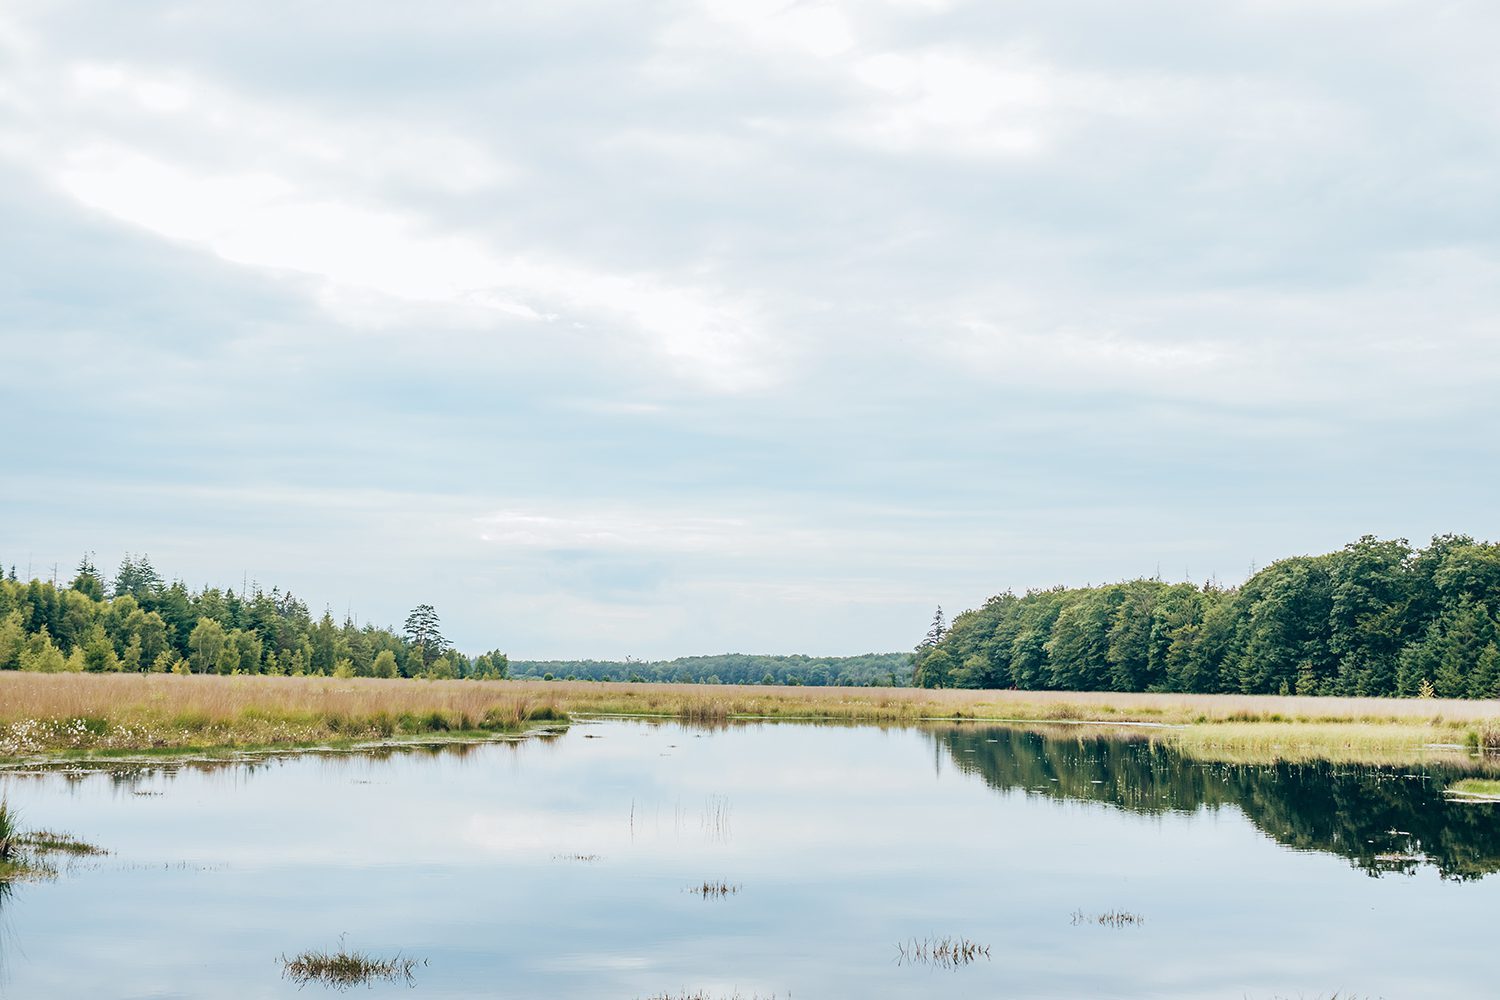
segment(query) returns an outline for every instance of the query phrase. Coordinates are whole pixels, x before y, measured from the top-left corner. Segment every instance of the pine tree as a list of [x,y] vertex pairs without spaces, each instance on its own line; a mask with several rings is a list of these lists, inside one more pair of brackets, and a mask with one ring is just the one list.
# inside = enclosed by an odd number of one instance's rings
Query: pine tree
[[413,610],[407,617],[404,628],[405,633],[424,670],[430,660],[442,654],[449,646],[448,640],[440,633],[440,620],[432,605],[423,603]]
[[947,627],[943,611],[940,604],[936,610],[932,623],[922,643],[920,648],[929,649],[937,646],[943,639],[947,631]]

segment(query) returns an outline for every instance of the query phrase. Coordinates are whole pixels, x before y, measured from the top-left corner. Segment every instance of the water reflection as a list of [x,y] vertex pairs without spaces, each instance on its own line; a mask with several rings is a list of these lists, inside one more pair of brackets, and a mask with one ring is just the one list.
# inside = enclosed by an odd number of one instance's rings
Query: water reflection
[[993,788],[1059,799],[1103,803],[1136,813],[1157,814],[1237,807],[1263,832],[1289,848],[1341,855],[1374,877],[1393,872],[1412,874],[1425,863],[1432,866],[1446,879],[1473,880],[1500,870],[1500,817],[1494,804],[1452,801],[1442,791],[1450,782],[1473,774],[1450,766],[1392,767],[1315,761],[1250,765],[1193,761],[1169,746],[1151,740],[986,727],[954,727],[932,731],[932,737],[962,771],[978,775]]

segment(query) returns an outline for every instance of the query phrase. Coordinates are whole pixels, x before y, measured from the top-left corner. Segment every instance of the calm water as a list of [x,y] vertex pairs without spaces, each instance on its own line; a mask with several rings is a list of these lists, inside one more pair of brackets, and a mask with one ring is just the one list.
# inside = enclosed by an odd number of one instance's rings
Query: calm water
[[[703,732],[672,725],[614,722],[576,727],[560,737],[455,751],[319,757],[127,774],[4,775],[0,785],[27,825],[64,829],[113,851],[107,859],[76,864],[54,882],[17,886],[0,904],[0,995],[7,997],[287,997],[325,994],[281,980],[277,955],[336,945],[427,958],[411,996],[630,999],[686,990],[795,998],[1028,997],[1317,997],[1336,991],[1389,998],[1494,998],[1500,991],[1490,946],[1500,887],[1500,813],[1494,806],[1446,804],[1435,771],[1318,766],[1266,768],[1195,765],[1138,742],[978,727],[931,730],[762,725]],[[959,934],[990,945],[991,958],[954,971],[896,965],[898,941]],[[1141,926],[1076,925],[1071,916],[1119,909],[1142,915]],[[743,886],[733,897],[705,900],[685,890],[718,879]],[[409,995],[405,986],[378,985],[374,994]]]

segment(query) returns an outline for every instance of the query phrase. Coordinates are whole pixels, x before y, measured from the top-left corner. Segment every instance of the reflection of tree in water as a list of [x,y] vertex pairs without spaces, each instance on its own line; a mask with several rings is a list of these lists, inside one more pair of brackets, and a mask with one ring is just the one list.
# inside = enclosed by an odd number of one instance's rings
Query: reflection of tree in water
[[962,728],[934,730],[935,744],[947,750],[962,771],[979,774],[991,787],[1068,800],[1099,802],[1141,813],[1157,814],[1236,806],[1263,832],[1290,848],[1338,854],[1374,876],[1393,871],[1412,873],[1423,863],[1433,865],[1445,879],[1477,879],[1500,869],[1500,807],[1449,801],[1441,792],[1449,782],[1469,774],[1442,766],[1386,767],[1321,761],[1256,765],[1195,762],[1166,745],[1144,740],[1056,734],[1001,728]]

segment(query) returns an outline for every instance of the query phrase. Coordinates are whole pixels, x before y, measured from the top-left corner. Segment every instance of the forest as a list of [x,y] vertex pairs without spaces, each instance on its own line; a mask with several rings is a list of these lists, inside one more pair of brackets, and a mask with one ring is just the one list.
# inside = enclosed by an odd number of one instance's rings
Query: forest
[[908,653],[868,653],[844,657],[811,657],[804,655],[768,655],[734,654],[685,657],[661,661],[624,660],[514,661],[511,665],[513,677],[613,681],[832,686],[910,686],[912,656]]
[[165,582],[146,556],[126,556],[111,580],[85,557],[66,587],[38,579],[20,582],[13,567],[0,581],[0,668],[37,671],[146,672],[452,678],[516,678],[808,685],[911,685],[911,653],[868,654],[850,657],[764,656],[741,654],[689,657],[668,661],[530,661],[513,663],[499,649],[471,657],[455,649],[441,634],[441,622],[431,605],[414,608],[401,630],[335,619],[328,609],[314,619],[305,602],[289,592],[250,585],[244,593],[207,587],[192,592],[181,581]]
[[37,579],[20,583],[13,567],[0,583],[0,668],[39,671],[144,671],[190,673],[459,678],[499,678],[508,674],[508,658],[498,649],[472,658],[454,649],[441,633],[441,622],[430,604],[413,609],[402,630],[357,624],[349,617],[337,623],[328,609],[315,620],[306,603],[288,592],[247,588],[244,594],[208,587],[191,592],[180,580],[167,584],[145,556],[126,555],[113,579],[108,582],[88,558],[82,560],[71,583],[63,587]]
[[1365,536],[1334,553],[1286,558],[1265,567],[1236,588],[1140,579],[1109,585],[1002,593],[944,626],[941,611],[916,653],[915,680],[919,686],[987,688],[1469,698],[1500,697],[1500,546],[1461,535],[1442,535],[1420,549],[1403,540]]

